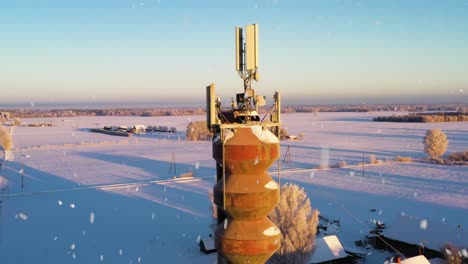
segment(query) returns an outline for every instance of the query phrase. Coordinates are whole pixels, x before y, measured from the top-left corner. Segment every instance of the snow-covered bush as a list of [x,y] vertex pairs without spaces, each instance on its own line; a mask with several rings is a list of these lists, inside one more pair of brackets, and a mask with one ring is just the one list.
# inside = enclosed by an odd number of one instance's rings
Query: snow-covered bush
[[401,156],[397,156],[396,159],[397,162],[412,162],[412,158],[410,157]]
[[294,184],[284,184],[281,188],[280,202],[268,216],[281,230],[281,248],[270,258],[269,263],[295,263],[299,264],[306,263],[310,258],[314,250],[314,242],[317,231],[319,211],[311,208],[310,202],[303,188],[299,188],[299,186]]
[[12,122],[12,126],[21,126],[22,124],[22,120],[21,122],[20,118],[14,118],[14,120]]
[[340,160],[339,167],[342,168],[348,166],[347,162],[343,160],[341,162]]
[[450,243],[447,243],[442,246],[441,251],[444,257],[445,262],[448,264],[462,264],[463,262],[462,255],[457,247]]
[[191,122],[187,125],[186,136],[186,140],[188,141],[209,140],[213,134],[208,130],[206,121],[193,121],[195,122]]
[[448,142],[446,135],[439,129],[432,129],[434,130],[429,130],[427,131],[423,141],[424,147],[424,152],[428,154],[428,155],[431,159],[435,159],[444,154],[447,148]]
[[9,132],[5,127],[0,125],[0,148],[3,152],[4,153],[4,157],[6,157],[6,152],[11,150],[12,146],[13,148],[13,143],[12,138]]
[[464,151],[462,152],[454,152],[449,155],[448,159],[454,161],[468,161],[468,151]]
[[289,135],[286,129],[287,128],[281,127],[280,130],[280,140],[285,140],[287,139]]

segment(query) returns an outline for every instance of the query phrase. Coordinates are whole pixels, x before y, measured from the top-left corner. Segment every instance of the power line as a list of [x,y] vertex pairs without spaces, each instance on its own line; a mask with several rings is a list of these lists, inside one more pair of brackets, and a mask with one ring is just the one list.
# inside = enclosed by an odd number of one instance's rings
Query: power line
[[[0,198],[4,198],[25,196],[29,196],[46,194],[63,192],[76,191],[98,189],[103,189],[112,188],[116,189],[129,187],[136,186],[141,186],[153,184],[169,183],[174,182],[182,182],[197,181],[203,179],[212,178],[212,176],[202,176],[204,177],[188,178],[178,178],[159,180],[155,180],[135,182],[108,184],[93,185],[89,186],[63,189],[49,190],[34,192],[17,193],[9,194],[4,194],[0,195]],[[7,167],[2,167],[11,170],[17,172],[12,169]]]

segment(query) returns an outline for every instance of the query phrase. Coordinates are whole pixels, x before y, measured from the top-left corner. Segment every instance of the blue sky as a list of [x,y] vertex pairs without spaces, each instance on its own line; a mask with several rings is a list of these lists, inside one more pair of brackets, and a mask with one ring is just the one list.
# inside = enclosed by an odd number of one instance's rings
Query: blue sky
[[0,1],[0,103],[120,102],[193,103],[204,104],[205,86],[212,82],[216,83],[218,94],[226,101],[236,93],[243,91],[242,82],[235,71],[234,60],[234,27],[258,22],[260,39],[259,62],[260,82],[253,84],[258,93],[271,97],[276,90],[282,91],[285,103],[306,103],[463,102],[468,101],[468,0],[436,1],[295,1],[273,0],[243,1],[95,0],[71,1],[55,0]]

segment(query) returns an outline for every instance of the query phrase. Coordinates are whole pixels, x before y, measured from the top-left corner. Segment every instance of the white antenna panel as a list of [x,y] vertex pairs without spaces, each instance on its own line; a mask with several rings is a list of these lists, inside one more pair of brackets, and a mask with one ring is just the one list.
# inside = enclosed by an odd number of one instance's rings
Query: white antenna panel
[[258,66],[258,26],[257,24],[253,24],[251,25],[247,25],[246,30],[247,28],[246,39],[246,62],[247,66],[246,69],[249,70],[255,70]]

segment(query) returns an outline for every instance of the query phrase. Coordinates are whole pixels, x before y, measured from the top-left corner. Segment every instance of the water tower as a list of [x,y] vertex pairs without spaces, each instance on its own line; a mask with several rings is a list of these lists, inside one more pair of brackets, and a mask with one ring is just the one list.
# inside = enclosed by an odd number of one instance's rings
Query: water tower
[[281,234],[279,228],[266,217],[279,202],[279,185],[266,171],[280,156],[280,143],[278,137],[280,129],[280,95],[277,91],[273,97],[273,103],[262,118],[259,112],[259,106],[266,106],[266,97],[257,94],[252,87],[252,80],[259,81],[258,62],[258,24],[246,25],[245,34],[243,28],[235,27],[236,69],[243,81],[244,90],[233,98],[230,107],[222,108],[220,98],[215,95],[215,84],[206,87],[207,109],[207,126],[214,134],[212,146],[213,157],[216,161],[216,183],[214,187],[214,202],[218,208],[218,226],[215,233],[215,245],[218,251],[218,263],[264,263],[279,249]]

